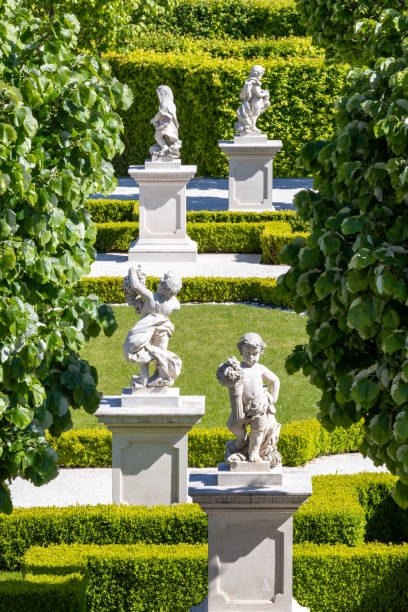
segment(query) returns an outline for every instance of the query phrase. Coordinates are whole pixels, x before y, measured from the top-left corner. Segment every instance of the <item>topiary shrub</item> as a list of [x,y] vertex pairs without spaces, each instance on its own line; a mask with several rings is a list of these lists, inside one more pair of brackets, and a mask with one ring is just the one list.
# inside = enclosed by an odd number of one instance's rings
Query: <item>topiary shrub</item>
[[327,429],[350,425],[364,418],[364,438],[360,450],[378,465],[385,463],[389,470],[400,477],[393,494],[396,501],[404,507],[408,506],[408,341],[407,333],[408,263],[407,243],[408,233],[408,150],[407,127],[408,99],[408,14],[386,10],[377,23],[369,19],[355,29],[360,46],[371,59],[369,66],[351,70],[345,94],[336,104],[338,129],[336,139],[329,143],[313,143],[303,149],[302,158],[306,168],[316,176],[315,187],[319,192],[302,191],[295,198],[298,214],[311,224],[310,238],[299,238],[282,252],[281,261],[293,266],[278,282],[282,296],[293,299],[296,312],[306,311],[308,316],[307,331],[310,340],[306,346],[297,346],[286,362],[288,373],[301,369],[322,392],[319,419]]

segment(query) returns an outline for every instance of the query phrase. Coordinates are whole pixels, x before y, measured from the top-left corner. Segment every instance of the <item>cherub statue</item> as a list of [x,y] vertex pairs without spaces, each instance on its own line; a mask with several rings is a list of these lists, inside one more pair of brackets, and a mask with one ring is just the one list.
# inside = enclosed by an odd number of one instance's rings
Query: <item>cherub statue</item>
[[[167,349],[169,339],[174,331],[174,327],[169,318],[172,312],[180,309],[180,304],[176,296],[181,289],[182,281],[177,275],[170,271],[163,275],[159,283],[157,292],[150,291],[145,285],[145,275],[139,265],[137,270],[131,266],[127,275],[124,279],[124,292],[128,304],[135,307],[136,313],[141,315],[140,319],[127,334],[123,347],[124,356],[127,361],[140,364],[140,374],[132,377],[131,385],[134,391],[143,387],[160,387],[173,385],[174,381],[181,372],[182,362],[178,356]],[[152,360],[155,364],[155,371],[149,378],[149,365]]]
[[261,81],[265,71],[265,68],[259,65],[255,65],[251,69],[249,77],[245,82],[240,94],[241,104],[237,111],[237,116],[238,120],[235,124],[235,130],[238,135],[244,135],[252,133],[262,133],[256,126],[257,118],[270,106],[269,91],[261,89]]
[[156,90],[160,101],[159,110],[155,116],[150,121],[156,129],[155,134],[156,144],[150,147],[150,153],[153,161],[161,160],[164,161],[171,161],[180,157],[180,150],[182,143],[178,137],[178,132],[179,126],[176,114],[176,107],[174,103],[172,90],[167,85],[160,85]]
[[[236,440],[228,440],[226,446],[225,459],[230,462],[235,461],[248,461],[252,462],[269,461],[272,467],[281,463],[281,454],[276,450],[281,426],[276,420],[275,415],[276,410],[274,405],[278,397],[280,384],[279,379],[274,373],[264,366],[258,363],[260,357],[266,346],[261,337],[255,333],[247,333],[242,337],[237,346],[242,356],[241,363],[234,357],[229,359],[218,367],[217,378],[221,384],[228,387],[230,396],[231,413],[226,426],[236,436]],[[263,382],[267,382],[270,387],[270,393]],[[251,427],[248,435],[247,426]]]

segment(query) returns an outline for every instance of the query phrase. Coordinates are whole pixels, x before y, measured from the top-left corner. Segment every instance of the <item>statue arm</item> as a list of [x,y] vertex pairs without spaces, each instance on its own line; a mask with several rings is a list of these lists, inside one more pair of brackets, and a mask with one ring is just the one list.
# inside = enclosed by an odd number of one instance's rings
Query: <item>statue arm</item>
[[146,287],[140,281],[136,271],[133,267],[130,267],[128,275],[129,281],[129,285],[132,290],[141,296],[152,306],[154,305],[154,297],[152,292]]
[[270,387],[270,391],[274,404],[277,402],[279,393],[280,385],[279,377],[270,370],[263,365],[263,370],[262,375],[263,379],[268,383]]

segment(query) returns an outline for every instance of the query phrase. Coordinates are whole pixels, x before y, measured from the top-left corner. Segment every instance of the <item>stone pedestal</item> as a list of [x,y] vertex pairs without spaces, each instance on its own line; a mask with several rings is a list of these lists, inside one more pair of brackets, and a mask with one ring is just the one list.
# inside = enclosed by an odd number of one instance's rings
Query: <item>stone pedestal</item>
[[282,486],[266,487],[222,487],[217,485],[217,474],[190,474],[189,493],[194,501],[208,514],[208,598],[199,606],[192,608],[191,612],[298,612],[307,610],[292,599],[292,531],[293,515],[299,507],[312,493],[311,476],[303,474],[284,474]]
[[239,487],[252,486],[261,487],[282,486],[282,465],[275,466],[271,467],[269,462],[263,461],[258,463],[254,462],[240,461],[235,462],[218,464],[217,482],[218,486],[225,487]]
[[156,162],[146,161],[144,166],[130,166],[129,174],[139,185],[139,238],[130,245],[129,252],[129,262],[195,262],[197,258],[197,244],[186,235],[186,185],[196,172],[196,166],[181,165],[179,159],[171,162]]
[[188,432],[205,413],[205,396],[180,396],[178,388],[144,389],[132,395],[131,389],[124,389],[122,396],[111,396],[104,397],[96,414],[99,421],[104,423],[112,433],[112,502],[118,504],[147,505],[187,503]]
[[265,134],[258,135],[235,136],[233,141],[219,141],[219,148],[227,155],[229,162],[229,210],[240,211],[250,211],[259,212],[273,210],[272,194],[273,158],[282,148],[282,140],[269,140]]

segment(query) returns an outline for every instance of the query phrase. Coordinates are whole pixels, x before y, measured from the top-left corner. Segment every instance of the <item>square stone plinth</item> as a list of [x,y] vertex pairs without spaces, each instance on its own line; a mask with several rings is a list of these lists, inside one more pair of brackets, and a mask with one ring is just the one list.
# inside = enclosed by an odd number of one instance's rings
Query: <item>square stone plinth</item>
[[208,598],[198,607],[191,609],[197,612],[287,612],[306,610],[294,601],[292,595],[292,535],[293,515],[299,507],[312,493],[311,476],[303,473],[285,474],[281,486],[263,487],[246,486],[238,487],[217,486],[217,473],[190,474],[189,495],[208,514]]
[[272,184],[273,174],[273,158],[282,148],[282,140],[268,140],[267,136],[263,134],[258,135],[236,136],[233,141],[219,141],[219,148],[228,156],[229,166],[229,210],[251,211],[258,212],[273,210]]
[[282,485],[282,465],[271,467],[269,462],[238,462],[224,463],[218,464],[217,481],[218,486],[225,487],[238,487],[249,486],[270,487],[276,485]]
[[196,172],[196,166],[181,165],[179,159],[172,162],[146,161],[144,166],[129,166],[129,174],[139,185],[139,238],[130,244],[129,253],[129,262],[195,262],[197,258],[197,244],[186,235],[186,185]]
[[105,396],[96,414],[99,421],[104,423],[112,433],[112,503],[153,506],[160,504],[187,503],[188,432],[194,424],[198,422],[205,413],[205,396],[180,396],[176,388],[155,392],[149,391],[133,394],[127,389],[122,396]]

